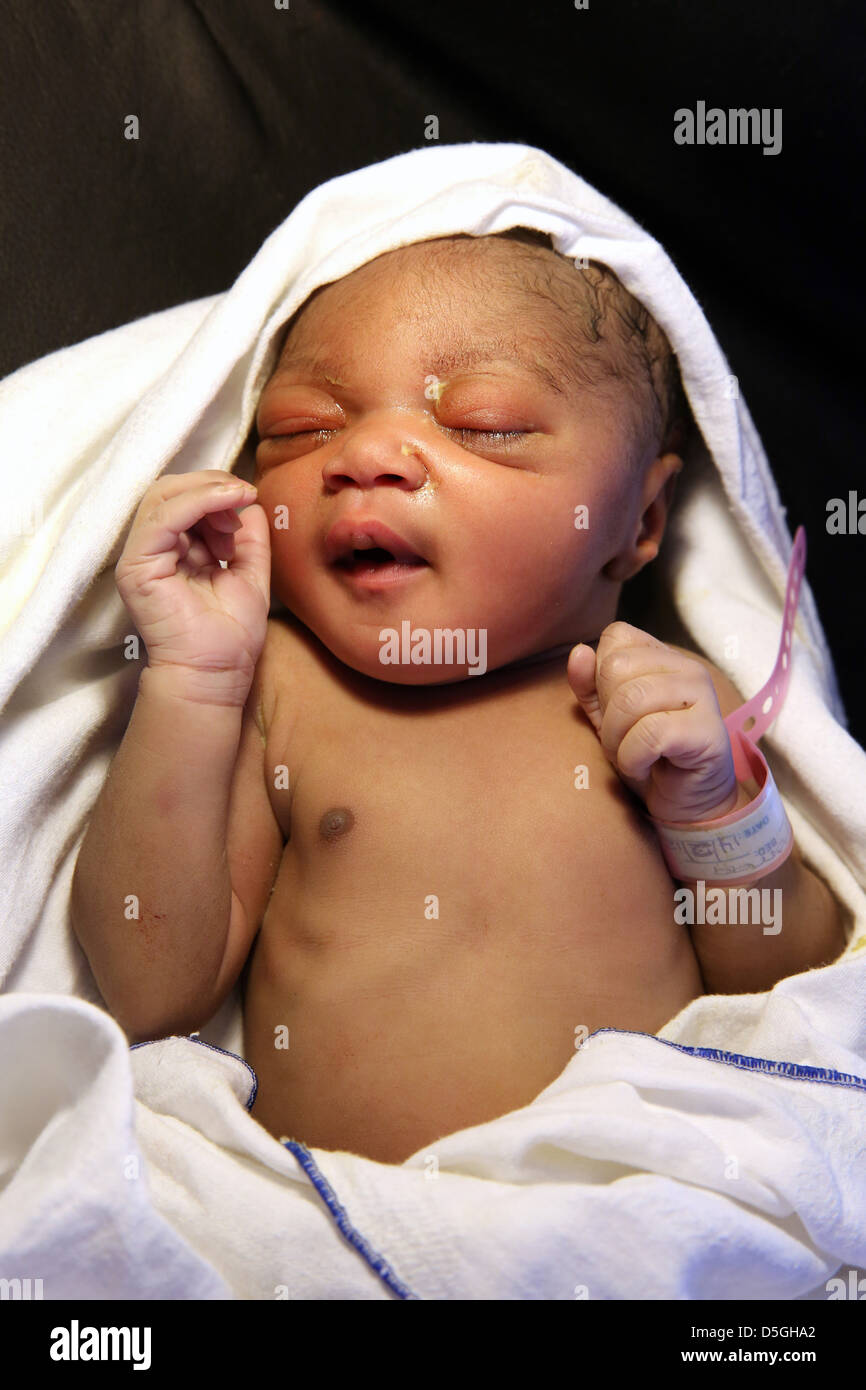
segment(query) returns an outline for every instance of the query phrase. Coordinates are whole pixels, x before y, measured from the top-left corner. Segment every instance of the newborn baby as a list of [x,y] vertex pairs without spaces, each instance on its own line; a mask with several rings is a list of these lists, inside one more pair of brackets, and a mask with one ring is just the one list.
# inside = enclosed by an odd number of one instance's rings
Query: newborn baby
[[[558,1076],[587,1034],[606,1027],[654,1034],[701,992],[752,992],[835,958],[845,946],[836,901],[796,851],[759,886],[783,890],[784,928],[679,924],[672,880],[648,815],[676,823],[712,820],[751,800],[737,783],[723,717],[744,698],[707,660],[616,619],[623,585],[657,555],[688,429],[676,363],[661,329],[605,267],[577,268],[536,232],[451,237],[401,247],[318,289],[292,319],[258,408],[255,489],[218,471],[162,476],[144,495],[116,570],[117,585],[148,649],[134,712],[92,817],[73,880],[72,923],[107,1005],[132,1041],[201,1029],[244,973],[244,1051],[260,1082],[252,1114],[274,1136],[399,1164],[440,1137],[525,1106]],[[270,584],[286,610],[269,618]]]

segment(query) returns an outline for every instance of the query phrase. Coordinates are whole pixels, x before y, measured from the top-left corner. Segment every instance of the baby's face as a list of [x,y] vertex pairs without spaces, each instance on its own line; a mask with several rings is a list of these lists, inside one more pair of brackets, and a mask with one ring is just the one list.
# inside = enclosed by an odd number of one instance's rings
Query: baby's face
[[[257,412],[256,485],[271,526],[273,589],[282,601],[343,663],[374,678],[402,684],[438,684],[478,673],[482,630],[488,670],[561,643],[592,639],[613,619],[620,585],[603,570],[634,538],[641,514],[640,479],[629,465],[628,434],[614,391],[558,389],[549,350],[552,328],[544,304],[528,311],[526,298],[492,291],[484,276],[489,256],[514,257],[513,244],[482,238],[400,248],[316,292],[296,318]],[[387,632],[413,633],[463,630],[469,651],[465,663],[388,664]]]

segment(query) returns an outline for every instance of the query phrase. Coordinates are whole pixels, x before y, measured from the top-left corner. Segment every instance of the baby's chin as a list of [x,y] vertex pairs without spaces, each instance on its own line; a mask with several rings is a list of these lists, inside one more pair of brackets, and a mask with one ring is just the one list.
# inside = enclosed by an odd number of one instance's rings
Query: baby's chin
[[375,669],[367,664],[361,665],[357,663],[343,661],[360,674],[389,685],[408,687],[425,687],[451,685],[476,679],[488,673],[488,668],[479,666],[471,667],[384,667],[380,665]]
[[398,630],[391,630],[398,634],[371,647],[369,640],[354,643],[350,640],[320,638],[335,657],[356,672],[377,681],[396,686],[422,687],[456,683],[480,678],[490,669],[485,642],[471,643],[468,650],[441,644],[438,649],[431,643],[430,650],[425,650],[423,643],[401,643]]
[[316,622],[311,615],[290,610],[338,661],[358,673],[377,681],[396,686],[432,686],[478,679],[494,667],[493,653],[496,643],[489,649],[487,628],[425,628],[406,620],[396,620],[391,627],[383,620],[383,626],[350,630],[336,629],[327,622]]

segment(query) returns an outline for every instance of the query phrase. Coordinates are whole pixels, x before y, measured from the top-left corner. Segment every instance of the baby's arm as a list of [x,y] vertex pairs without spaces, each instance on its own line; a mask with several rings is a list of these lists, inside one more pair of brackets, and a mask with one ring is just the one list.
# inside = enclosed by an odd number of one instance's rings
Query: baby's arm
[[[698,823],[715,819],[749,803],[749,795],[737,784],[724,717],[744,703],[734,685],[705,658],[660,641],[628,624],[616,622],[604,630],[596,653],[582,645],[569,655],[569,681],[619,776],[646,804],[651,816],[662,821]],[[805,866],[795,845],[791,855],[779,868],[757,882],[758,889],[781,889],[782,929],[765,933],[764,923],[694,924],[690,933],[707,993],[763,992],[787,976],[832,962],[844,949],[845,935],[838,904],[824,883]],[[705,888],[727,887],[707,880]]]
[[[776,870],[754,884],[759,890],[780,891],[779,898],[773,896],[765,901],[781,904],[781,921],[765,932],[765,923],[744,922],[733,925],[697,923],[690,928],[691,939],[698,959],[706,992],[713,994],[762,992],[786,977],[833,962],[845,947],[845,932],[839,905],[823,880],[811,871],[803,861],[795,841],[791,856]],[[712,680],[722,719],[744,704],[742,695],[721,671],[696,653],[683,654],[703,664]],[[749,795],[739,787],[737,800],[731,810],[748,805]],[[707,878],[706,889],[728,887]]]
[[[240,483],[216,472],[161,477],[144,497],[115,573],[119,589],[147,647],[149,664],[142,674],[132,719],[95,808],[79,856],[72,887],[71,921],[109,1010],[134,1040],[193,1030],[214,1013],[239,973],[264,907],[277,836],[263,775],[262,747],[252,714],[259,689],[254,678],[267,627],[269,548],[266,517]],[[238,822],[239,807],[249,818],[249,825]],[[234,512],[245,505],[243,521]]]
[[245,709],[193,700],[171,674],[145,668],[130,724],[97,802],[78,859],[72,887],[71,921],[108,1009],[133,1042],[196,1030],[216,1012],[240,973],[263,914],[280,859],[282,835],[272,812],[264,776],[262,744],[254,717],[259,683],[254,683]]

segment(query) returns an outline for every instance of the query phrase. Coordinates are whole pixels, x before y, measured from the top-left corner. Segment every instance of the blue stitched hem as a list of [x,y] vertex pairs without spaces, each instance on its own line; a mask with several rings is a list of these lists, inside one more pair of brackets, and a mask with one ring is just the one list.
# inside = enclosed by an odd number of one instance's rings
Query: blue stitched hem
[[797,1063],[767,1059],[729,1052],[721,1049],[688,1046],[634,1030],[603,1028],[595,1030],[589,1037],[593,1037],[603,1033],[627,1034],[631,1036],[646,1037],[687,1054],[753,1071],[762,1071],[767,1073],[786,1076],[792,1079],[804,1080],[833,1085],[842,1085],[852,1089],[866,1091],[866,1080],[853,1074],[843,1073],[834,1070],[802,1065]]
[[353,1246],[382,1281],[396,1297],[406,1300],[419,1300],[419,1296],[397,1277],[388,1263],[369,1243],[352,1224],[345,1209],[338,1200],[330,1184],[321,1171],[307,1148],[297,1141],[286,1139],[280,1142],[291,1152],[307,1174],[312,1184],[326,1205],[343,1237]]
[[[252,1078],[252,1084],[249,1096],[245,1104],[246,1111],[251,1111],[258,1089],[258,1080],[255,1071],[246,1060],[239,1055],[210,1043],[206,1042],[193,1033],[189,1035],[169,1035],[178,1036],[197,1044],[204,1046],[231,1057],[240,1062],[246,1067]],[[130,1051],[140,1047],[151,1045],[156,1042],[166,1041],[161,1038],[143,1041],[129,1046]]]

